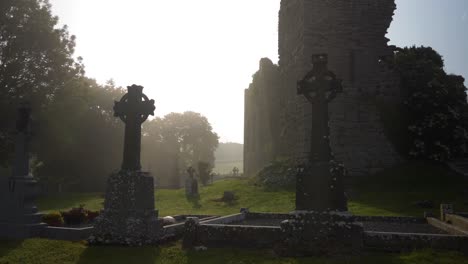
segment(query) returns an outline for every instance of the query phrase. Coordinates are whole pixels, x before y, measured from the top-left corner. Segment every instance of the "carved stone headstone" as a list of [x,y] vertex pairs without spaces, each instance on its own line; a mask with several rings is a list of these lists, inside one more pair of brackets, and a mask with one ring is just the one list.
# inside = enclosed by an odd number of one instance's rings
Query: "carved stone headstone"
[[199,195],[198,188],[198,181],[195,177],[195,169],[192,168],[194,167],[189,167],[187,170],[188,177],[186,179],[185,183],[185,187],[186,195],[189,197],[195,197]]
[[154,188],[153,179],[148,173],[140,171],[141,125],[149,115],[154,115],[154,100],[150,100],[142,92],[143,86],[132,85],[128,87],[128,93],[122,97],[121,102],[115,102],[114,108],[115,116],[120,118],[125,124],[125,138],[122,168],[119,172],[111,175],[108,180],[104,205],[104,209],[96,222],[94,235],[90,238],[90,242],[95,243],[112,244],[135,245],[150,244],[156,241],[161,231],[162,224],[158,217],[158,212],[155,208],[154,200]]
[[289,256],[348,254],[359,253],[363,246],[363,228],[354,222],[347,212],[347,207],[342,178],[345,171],[343,166],[336,163],[333,159],[329,144],[328,109],[328,103],[336,97],[337,93],[341,92],[341,81],[336,78],[335,74],[327,69],[327,54],[319,54],[312,56],[313,68],[298,84],[298,94],[305,96],[312,105],[311,153],[308,162],[298,169],[296,191],[296,209],[289,220],[285,220],[281,226],[283,236],[280,243],[275,249],[278,254]]
[[46,225],[41,223],[42,215],[38,211],[34,203],[35,198],[39,195],[39,188],[37,182],[30,173],[29,166],[29,149],[31,133],[30,124],[31,109],[28,103],[23,103],[18,109],[18,117],[16,127],[15,152],[15,156],[12,167],[12,173],[11,177],[7,178],[2,177],[0,184],[0,217],[0,237],[4,238],[21,239],[30,237],[39,236],[41,231]]
[[440,217],[441,221],[446,221],[446,214],[454,214],[454,209],[452,204],[441,204],[440,207],[440,212],[441,216]]
[[329,137],[329,126],[328,103],[335,98],[338,93],[342,91],[341,80],[338,80],[333,72],[329,71],[327,67],[327,54],[319,54],[312,57],[313,69],[302,80],[298,82],[298,94],[305,96],[308,101],[312,104],[312,126],[310,138],[311,145],[310,146],[311,150],[308,164],[301,168],[297,176],[296,203],[296,210],[330,211],[331,210],[346,211],[347,207],[342,180],[344,169],[334,161],[330,146]]

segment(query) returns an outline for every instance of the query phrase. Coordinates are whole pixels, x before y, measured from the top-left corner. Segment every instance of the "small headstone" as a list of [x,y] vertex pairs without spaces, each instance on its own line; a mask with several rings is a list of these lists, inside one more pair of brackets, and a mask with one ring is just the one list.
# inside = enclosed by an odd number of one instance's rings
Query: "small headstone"
[[441,221],[446,221],[446,219],[445,215],[448,214],[453,214],[454,212],[453,205],[451,204],[442,204],[440,205]]
[[240,213],[245,214],[249,213],[250,212],[249,208],[241,208],[240,211]]
[[188,178],[187,176],[185,183],[185,187],[186,195],[189,197],[195,197],[199,195],[198,186],[198,181],[195,177],[195,171],[192,166],[187,169]]
[[223,195],[222,200],[225,202],[233,202],[235,200],[235,196],[234,192],[230,191],[225,191]]

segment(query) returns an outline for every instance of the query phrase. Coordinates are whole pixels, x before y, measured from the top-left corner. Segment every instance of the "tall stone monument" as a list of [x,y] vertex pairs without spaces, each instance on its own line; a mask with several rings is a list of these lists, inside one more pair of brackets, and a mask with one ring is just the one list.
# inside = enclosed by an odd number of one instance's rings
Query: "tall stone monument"
[[29,158],[29,149],[31,133],[31,109],[28,103],[23,103],[18,109],[18,115],[16,127],[15,154],[12,169],[12,174],[10,178],[2,177],[0,180],[0,238],[21,239],[30,237],[39,236],[41,231],[46,225],[41,222],[42,217],[34,203],[35,198],[39,195],[39,188],[37,182],[30,173]]
[[309,159],[297,175],[296,194],[296,210],[317,211],[327,211],[334,210],[346,212],[347,208],[342,179],[343,176],[338,173],[333,173],[336,165],[333,161],[333,156],[331,152],[329,138],[329,125],[328,104],[342,91],[341,80],[337,79],[334,73],[328,70],[327,65],[328,59],[326,54],[318,54],[312,56],[313,70],[308,73],[302,80],[298,82],[298,94],[303,96],[312,104],[312,127],[310,137],[310,150]]
[[293,256],[349,254],[359,253],[363,246],[363,227],[355,224],[352,217],[348,214],[342,179],[344,172],[333,159],[329,141],[329,126],[328,105],[342,90],[341,81],[327,67],[327,54],[317,54],[312,56],[313,70],[306,74],[304,78],[298,82],[297,91],[299,95],[303,95],[312,105],[312,128],[310,136],[310,152],[308,161],[298,170],[296,192],[296,211],[292,212],[292,217],[281,224],[282,232],[282,243],[275,249],[279,254]]
[[154,115],[154,100],[150,100],[142,91],[142,86],[133,85],[128,87],[128,91],[119,102],[115,102],[114,110],[115,116],[120,118],[125,124],[125,130],[124,149],[122,166],[120,171],[110,176],[108,180],[103,211],[96,221],[94,234],[90,241],[96,243],[131,245],[151,244],[156,241],[161,230],[162,224],[158,217],[158,212],[155,208],[154,189],[153,178],[147,173],[141,171],[140,159],[141,137],[141,125],[150,115]]

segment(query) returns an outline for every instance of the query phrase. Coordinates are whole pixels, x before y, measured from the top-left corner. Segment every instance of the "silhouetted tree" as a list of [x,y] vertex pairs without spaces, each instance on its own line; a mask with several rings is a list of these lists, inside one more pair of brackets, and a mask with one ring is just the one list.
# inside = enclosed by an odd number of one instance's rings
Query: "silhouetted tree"
[[8,157],[11,152],[11,140],[10,135],[13,130],[16,108],[20,100],[29,100],[36,114],[48,106],[50,102],[54,100],[56,91],[62,88],[75,78],[80,78],[84,72],[83,67],[80,60],[76,61],[72,58],[75,45],[75,37],[69,35],[66,27],[57,28],[58,18],[51,15],[49,2],[44,0],[2,0],[0,4],[0,118],[0,160],[3,165],[8,164]]
[[396,52],[394,64],[401,77],[401,85],[404,101],[399,117],[399,122],[404,122],[404,126],[408,143],[406,150],[410,157],[431,159],[437,161],[442,161],[462,156],[467,153],[468,133],[467,111],[468,107],[467,103],[466,88],[464,84],[464,78],[460,76],[447,74],[444,70],[444,63],[441,55],[429,47],[413,47],[400,49]]
[[58,18],[52,16],[49,2],[45,0],[2,0],[0,6],[0,121],[0,165],[9,165],[12,154],[12,136],[16,115],[16,108],[20,101],[26,100],[31,103],[33,111],[33,154],[35,162],[34,171],[43,184],[86,190],[102,190],[103,183],[109,173],[118,167],[121,157],[122,128],[119,120],[113,117],[113,100],[122,96],[123,92],[112,84],[99,85],[93,80],[85,77],[81,58],[74,60],[75,37],[69,34],[66,27],[57,27]]
[[[156,118],[143,124],[143,162],[153,170],[157,172],[157,177],[163,175],[174,175],[178,176],[180,172],[175,172],[173,168],[185,168],[202,161],[208,164],[207,170],[212,170],[214,163],[214,152],[218,145],[218,135],[212,131],[212,128],[206,117],[194,112],[186,112],[182,113],[171,113],[162,118]],[[178,164],[174,165],[177,159]]]

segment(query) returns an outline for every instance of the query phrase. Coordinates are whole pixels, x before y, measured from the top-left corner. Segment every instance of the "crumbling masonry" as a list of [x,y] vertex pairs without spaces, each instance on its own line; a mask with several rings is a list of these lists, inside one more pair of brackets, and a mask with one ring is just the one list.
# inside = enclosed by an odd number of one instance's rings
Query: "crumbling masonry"
[[254,76],[253,81],[245,92],[244,171],[248,176],[257,172],[274,159],[284,158],[307,159],[310,146],[309,139],[312,113],[310,104],[296,92],[296,83],[311,67],[310,61],[312,54],[328,53],[329,67],[343,82],[343,92],[329,105],[331,147],[336,159],[344,164],[351,175],[363,175],[393,166],[401,159],[385,135],[378,104],[399,99],[399,77],[385,64],[386,58],[393,55],[394,47],[388,45],[388,40],[385,36],[390,25],[396,6],[394,0],[282,0],[279,15],[279,65],[275,65],[267,58],[260,59],[260,68]]

